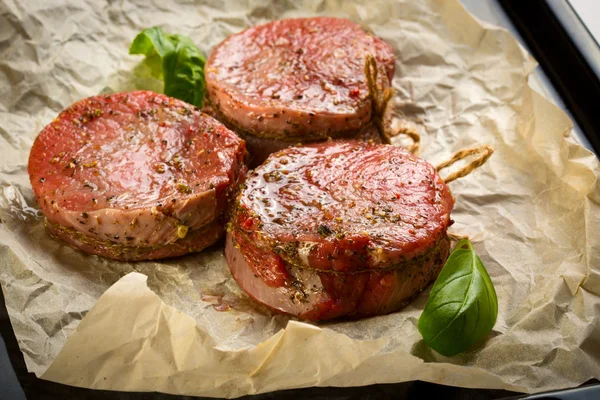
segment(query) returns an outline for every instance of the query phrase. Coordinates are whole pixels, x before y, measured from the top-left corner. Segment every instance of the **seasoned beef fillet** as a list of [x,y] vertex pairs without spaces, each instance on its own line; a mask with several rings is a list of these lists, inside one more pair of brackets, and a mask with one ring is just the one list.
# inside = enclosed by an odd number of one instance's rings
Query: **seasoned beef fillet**
[[51,233],[86,252],[120,260],[143,260],[174,256],[201,250],[215,242],[222,233],[224,225],[223,216],[235,185],[245,177],[245,144],[240,138],[217,121],[184,102],[162,95],[145,91],[91,97],[78,102],[65,110],[40,133],[31,149],[28,170],[37,201],[47,219],[47,226]]
[[323,320],[344,316],[359,317],[388,313],[401,308],[438,275],[448,255],[449,240],[446,234],[454,201],[448,188],[431,165],[399,147],[353,141],[333,141],[302,147],[291,147],[271,155],[264,164],[252,172],[236,200],[227,237],[226,256],[234,278],[251,297],[273,309],[309,320]]
[[[366,55],[371,54],[377,62],[380,90],[390,87],[395,68],[395,58],[391,47],[380,39],[366,32],[358,25],[346,19],[319,17],[281,20],[250,28],[229,37],[213,50],[205,68],[208,98],[219,118],[237,131],[260,139],[283,142],[287,146],[301,142],[320,140],[330,137],[350,137],[358,133],[373,121],[372,107],[364,70]],[[256,156],[262,149],[262,140],[248,142],[250,155],[262,162],[265,158]]]

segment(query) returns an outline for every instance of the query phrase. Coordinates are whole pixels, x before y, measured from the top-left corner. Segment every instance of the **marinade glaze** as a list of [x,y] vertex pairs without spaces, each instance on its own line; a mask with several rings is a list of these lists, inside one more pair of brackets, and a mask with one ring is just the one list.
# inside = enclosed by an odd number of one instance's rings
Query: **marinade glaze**
[[264,164],[251,173],[234,205],[232,222],[228,229],[226,253],[231,270],[238,283],[250,296],[273,309],[310,320],[323,320],[346,315],[357,317],[391,312],[401,307],[436,277],[448,256],[449,242],[446,231],[451,222],[450,215],[454,202],[449,189],[430,164],[399,147],[353,141],[334,141],[302,147],[292,147],[271,155]]
[[122,260],[140,260],[173,256],[200,250],[216,241],[223,231],[223,215],[235,186],[245,175],[244,157],[245,149],[244,142],[222,124],[186,103],[163,95],[145,91],[94,96],[80,101],[65,110],[38,135],[31,150],[28,171],[37,201],[47,220],[47,226],[52,233],[76,247],[88,252]]

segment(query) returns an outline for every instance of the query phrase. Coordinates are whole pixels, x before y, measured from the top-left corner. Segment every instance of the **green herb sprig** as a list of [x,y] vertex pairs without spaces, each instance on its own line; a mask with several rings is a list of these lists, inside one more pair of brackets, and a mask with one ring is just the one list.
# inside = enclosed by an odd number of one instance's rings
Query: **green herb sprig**
[[429,298],[424,310],[418,321],[418,329],[427,345],[442,355],[450,357],[467,350],[487,336],[495,324],[498,312],[498,300],[493,284],[483,264],[468,240],[461,240],[457,245],[442,269],[431,290]]
[[177,98],[198,107],[202,106],[204,95],[206,90],[204,76],[205,57],[189,37],[177,34],[168,34],[158,27],[153,27],[144,30],[136,36],[129,49],[129,54],[141,54],[146,56],[146,63],[151,69],[152,75],[164,81],[164,93],[169,96]]

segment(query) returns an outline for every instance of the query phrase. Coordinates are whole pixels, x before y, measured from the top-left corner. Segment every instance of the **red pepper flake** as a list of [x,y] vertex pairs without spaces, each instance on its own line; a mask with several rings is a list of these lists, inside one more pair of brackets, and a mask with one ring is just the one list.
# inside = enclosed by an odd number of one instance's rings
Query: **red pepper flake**
[[349,93],[349,96],[354,98],[359,96],[360,92],[360,90],[355,88],[356,89],[352,89]]
[[249,230],[253,228],[254,222],[252,218],[248,218],[241,224],[241,228],[245,230]]

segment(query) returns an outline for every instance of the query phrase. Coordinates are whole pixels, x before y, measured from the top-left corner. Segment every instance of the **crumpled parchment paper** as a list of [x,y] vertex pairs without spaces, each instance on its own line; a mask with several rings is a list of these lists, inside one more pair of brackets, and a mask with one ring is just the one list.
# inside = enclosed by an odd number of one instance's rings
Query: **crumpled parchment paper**
[[[163,392],[227,397],[305,386],[352,386],[419,379],[449,385],[534,392],[578,385],[593,377],[600,378],[600,167],[595,156],[569,139],[572,124],[562,111],[529,88],[526,78],[536,65],[507,31],[475,21],[456,0],[400,1],[249,1],[209,0],[196,3],[185,1],[63,1],[27,2],[0,0],[0,279],[11,321],[29,370],[45,379],[90,388]],[[427,290],[401,312],[359,321],[309,325],[273,315],[247,298],[230,276],[219,244],[201,253],[160,262],[120,263],[77,252],[46,235],[29,183],[26,168],[29,149],[39,130],[75,100],[100,93],[141,88],[160,90],[160,83],[152,79],[138,57],[126,54],[131,40],[141,29],[158,24],[167,31],[187,34],[208,54],[211,48],[232,32],[272,19],[323,14],[348,17],[370,28],[394,47],[397,59],[395,82],[397,110],[416,125],[423,137],[421,156],[435,164],[449,158],[456,150],[488,143],[497,150],[485,166],[450,185],[456,200],[452,233],[470,236],[495,285],[499,301],[498,321],[488,340],[467,353],[446,359],[423,344],[415,324],[427,300]]]

